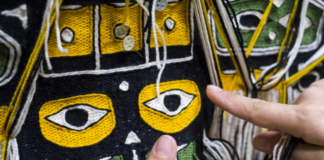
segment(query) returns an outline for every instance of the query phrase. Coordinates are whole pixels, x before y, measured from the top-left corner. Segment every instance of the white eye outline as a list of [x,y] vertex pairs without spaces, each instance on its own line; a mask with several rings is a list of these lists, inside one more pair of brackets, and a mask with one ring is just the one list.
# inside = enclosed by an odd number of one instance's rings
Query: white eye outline
[[[72,130],[80,131],[84,130],[98,122],[110,112],[110,110],[100,109],[96,108],[86,104],[79,104],[77,105],[69,106],[62,109],[54,114],[47,116],[44,118],[50,122],[62,127]],[[86,123],[82,126],[74,126],[68,123],[65,118],[66,112],[74,109],[81,109],[87,112],[88,114],[88,119]]]
[[[291,13],[290,13],[288,14],[287,14],[279,19],[279,24],[285,28],[287,28],[287,25],[290,18]],[[304,29],[306,29],[312,26],[313,24],[309,17],[306,16],[305,25],[304,24]]]
[[[145,106],[154,110],[165,114],[171,117],[174,116],[178,115],[180,113],[189,106],[194,99],[197,96],[189,93],[187,93],[181,90],[176,89],[174,90],[169,90],[160,94],[160,99],[158,99],[158,97],[155,98],[147,101],[143,103]],[[180,101],[180,105],[176,111],[169,111],[164,104],[164,97],[168,95],[176,95],[180,96],[181,100]]]
[[[255,16],[259,18],[260,21],[263,15],[261,12],[257,11],[245,11],[243,12],[242,12],[236,15],[237,20],[239,27],[240,30],[254,30],[257,28],[255,27],[249,27],[243,26],[240,22],[240,20],[242,16],[251,15]],[[233,19],[233,23],[235,21],[234,17]],[[267,23],[267,22],[268,21],[264,22]],[[234,24],[236,24],[235,22]]]

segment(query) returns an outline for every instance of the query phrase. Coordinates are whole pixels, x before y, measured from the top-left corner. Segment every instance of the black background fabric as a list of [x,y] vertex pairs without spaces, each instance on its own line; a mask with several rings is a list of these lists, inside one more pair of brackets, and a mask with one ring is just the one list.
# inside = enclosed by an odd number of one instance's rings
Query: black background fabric
[[[155,84],[156,78],[159,70],[154,66],[146,69],[128,72],[105,75],[91,75],[73,76],[57,78],[46,78],[38,77],[36,92],[23,128],[17,139],[18,139],[19,152],[22,159],[98,159],[109,156],[123,155],[125,159],[132,159],[132,149],[136,149],[139,157],[143,157],[151,148],[160,135],[165,134],[155,130],[146,124],[140,117],[138,107],[138,96],[141,90],[146,86],[150,84]],[[104,94],[110,97],[114,106],[117,124],[116,127],[110,135],[97,144],[91,146],[78,148],[68,148],[59,146],[48,141],[43,137],[40,130],[38,113],[41,106],[46,102],[53,100],[92,93],[99,93]],[[203,54],[197,54],[200,52],[196,52],[195,56],[193,60],[186,62],[167,65],[162,76],[161,82],[177,80],[191,80],[196,82],[199,88],[202,100],[202,107],[200,113],[190,125],[179,133],[171,134],[177,141],[178,145],[195,141],[197,142],[197,152],[199,157],[203,159],[202,152],[202,132],[204,128],[210,128],[206,126],[207,116],[203,113],[211,110],[213,106],[207,98],[205,92],[205,88],[209,81],[208,73],[206,68]],[[124,145],[127,135],[130,131],[134,131],[142,141],[140,144],[129,145]],[[119,89],[119,84],[124,80],[129,83],[129,90],[125,93]]]

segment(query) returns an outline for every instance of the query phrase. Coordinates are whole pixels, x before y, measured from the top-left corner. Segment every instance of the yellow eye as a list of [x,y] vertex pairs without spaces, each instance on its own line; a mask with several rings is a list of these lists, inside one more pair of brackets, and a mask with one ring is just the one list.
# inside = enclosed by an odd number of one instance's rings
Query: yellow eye
[[115,115],[111,101],[109,97],[105,95],[101,94],[90,94],[88,95],[83,95],[46,102],[41,108],[39,112],[39,119],[41,131],[44,137],[48,140],[52,142],[61,146],[68,147],[81,147],[91,145],[99,142],[110,134],[115,127],[116,124]]
[[72,106],[66,107],[64,109],[55,114],[49,116],[45,118],[51,122],[69,129],[80,131],[85,129],[99,121],[103,117],[108,114],[109,110],[97,109],[88,105],[76,105]]
[[175,133],[180,131],[187,127],[196,117],[199,113],[201,106],[201,99],[199,91],[197,86],[195,82],[187,80],[181,80],[175,81],[165,82],[160,84],[160,96],[158,99],[156,92],[156,83],[145,87],[141,92],[139,96],[139,109],[141,118],[149,125],[153,128],[160,131],[167,133]]
[[167,91],[161,94],[159,99],[157,98],[155,98],[144,103],[144,105],[155,110],[165,114],[169,116],[173,116],[177,115],[183,110],[187,108],[191,102],[195,97],[196,96],[185,92],[181,90],[169,90],[171,91]]

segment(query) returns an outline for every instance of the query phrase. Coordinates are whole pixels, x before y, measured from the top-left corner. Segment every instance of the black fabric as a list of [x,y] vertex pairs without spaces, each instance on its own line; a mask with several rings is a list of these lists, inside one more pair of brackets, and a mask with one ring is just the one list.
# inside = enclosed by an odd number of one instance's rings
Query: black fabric
[[[54,78],[46,78],[38,77],[36,92],[24,125],[21,132],[17,138],[19,144],[25,144],[20,146],[19,152],[22,159],[99,159],[108,156],[123,155],[125,159],[132,159],[132,149],[136,148],[139,157],[143,157],[151,148],[157,139],[164,133],[154,130],[144,122],[139,116],[137,103],[139,92],[146,86],[150,84],[154,84],[159,70],[155,67],[151,67],[146,69],[119,74],[99,75],[88,75]],[[91,146],[79,148],[67,148],[56,145],[44,139],[40,131],[38,120],[38,113],[41,106],[47,101],[79,95],[89,94],[91,93],[101,93],[109,96],[113,103],[116,115],[117,125],[111,134],[99,143]],[[161,82],[186,79],[195,81],[198,85],[202,100],[202,108],[200,114],[196,118],[189,126],[179,133],[171,134],[177,141],[179,145],[196,140],[197,145],[196,152],[201,159],[203,159],[202,150],[202,130],[207,127],[204,120],[204,111],[209,110],[212,106],[205,93],[205,88],[209,81],[208,74],[205,65],[203,54],[196,54],[192,61],[176,64],[168,64],[162,76]],[[142,141],[141,143],[128,146],[123,144],[129,131],[134,131]],[[130,88],[128,92],[122,92],[118,86],[124,80],[129,82]]]

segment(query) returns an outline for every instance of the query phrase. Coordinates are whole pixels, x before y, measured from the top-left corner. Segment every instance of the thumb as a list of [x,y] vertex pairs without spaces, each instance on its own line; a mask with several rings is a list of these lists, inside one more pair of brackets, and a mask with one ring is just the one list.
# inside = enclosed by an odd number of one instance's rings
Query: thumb
[[166,135],[164,135],[160,137],[154,145],[152,149],[148,158],[148,160],[174,160],[176,159],[177,151],[177,146],[176,142],[173,137]]

